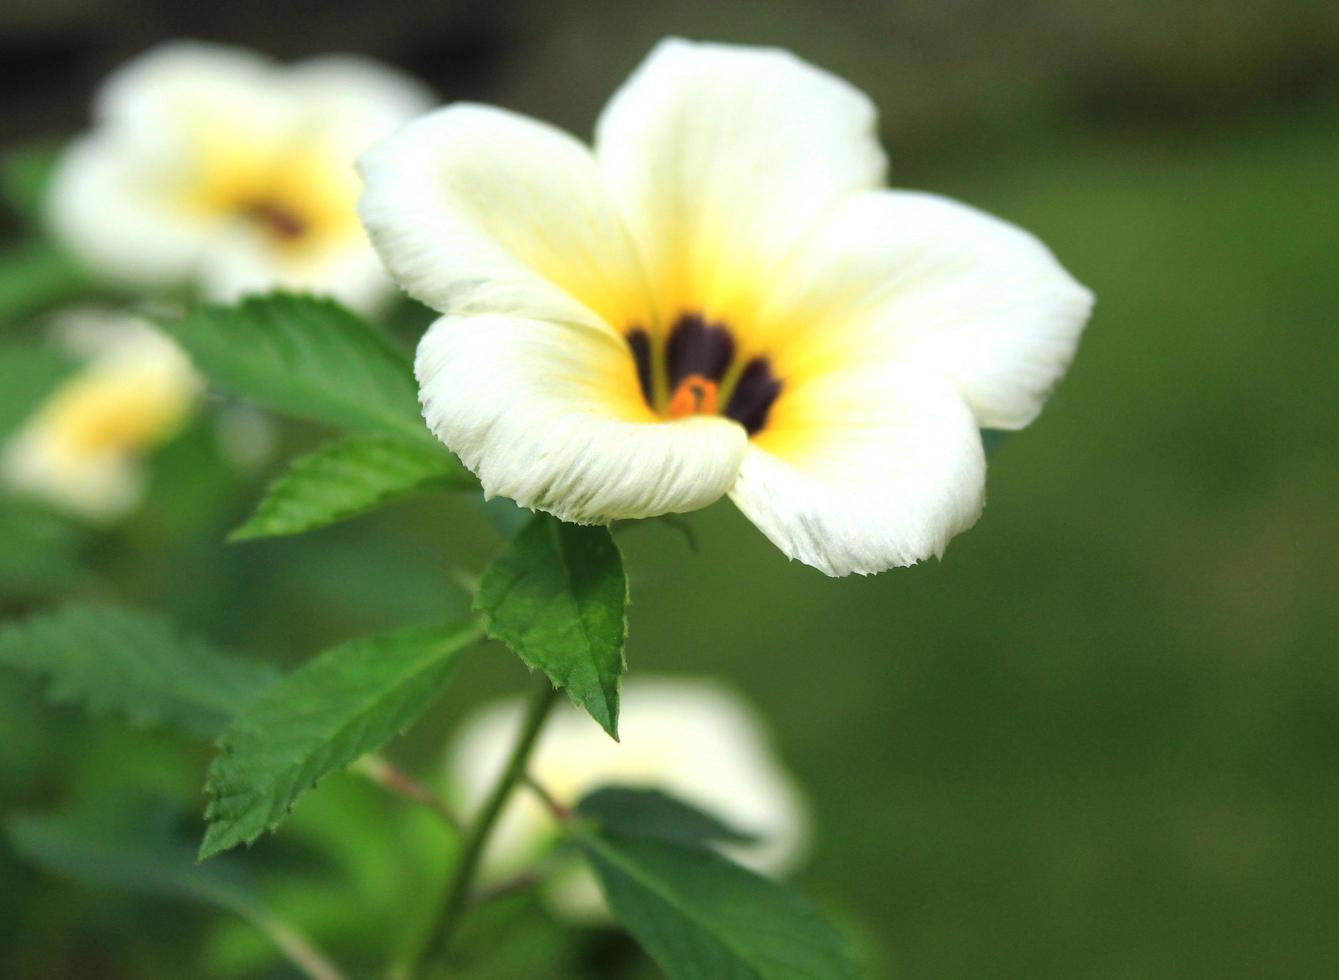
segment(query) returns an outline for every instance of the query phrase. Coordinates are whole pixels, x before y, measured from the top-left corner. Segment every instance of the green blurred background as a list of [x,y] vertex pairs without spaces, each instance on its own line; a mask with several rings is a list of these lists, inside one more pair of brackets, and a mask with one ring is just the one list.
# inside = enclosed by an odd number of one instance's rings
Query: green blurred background
[[[771,719],[781,754],[813,799],[818,839],[800,884],[863,931],[885,976],[924,978],[1326,977],[1339,975],[1339,527],[1339,398],[1339,5],[1318,0],[1079,2],[606,2],[275,4],[15,0],[0,11],[0,139],[13,146],[78,130],[97,79],[157,40],[190,35],[250,45],[283,57],[357,49],[420,74],[445,97],[493,101],[588,134],[603,100],[661,34],[780,44],[852,80],[880,104],[894,183],[956,196],[1033,229],[1099,298],[1075,366],[1037,423],[992,452],[986,515],[937,562],[864,580],[834,581],[787,561],[726,503],[690,517],[700,551],[661,524],[622,533],[633,581],[631,672],[723,675]],[[159,454],[155,497],[137,519],[99,536],[45,523],[33,568],[2,570],[5,618],[75,595],[158,607],[214,639],[288,664],[348,635],[462,607],[447,560],[479,568],[497,545],[489,526],[465,499],[410,505],[304,539],[226,547],[220,540],[260,491],[217,466],[194,431]],[[0,844],[0,975],[20,977],[289,976],[242,927],[177,903],[130,900],[39,874]],[[300,805],[291,829],[257,850],[270,896],[345,956],[374,958],[378,940],[417,895],[441,842],[362,786],[334,779]],[[109,795],[152,788],[198,814],[205,748],[46,706],[26,681],[0,675],[0,805],[8,812],[100,805]],[[531,957],[485,965],[483,977],[654,976],[618,941],[598,936],[572,954],[536,913],[513,930]],[[447,732],[473,700],[520,689],[524,673],[500,647],[475,657],[439,710],[390,753],[419,772],[433,771]],[[40,519],[5,502],[9,524]]]

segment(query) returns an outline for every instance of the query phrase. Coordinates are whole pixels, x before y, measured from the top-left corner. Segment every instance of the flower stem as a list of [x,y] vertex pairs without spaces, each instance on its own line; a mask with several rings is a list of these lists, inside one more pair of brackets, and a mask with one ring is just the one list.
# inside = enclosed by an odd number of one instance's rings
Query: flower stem
[[419,975],[426,964],[439,958],[446,952],[450,941],[468,905],[472,883],[490,833],[512,792],[524,776],[528,760],[544,723],[558,695],[558,691],[542,673],[537,675],[537,684],[525,716],[521,730],[507,763],[480,811],[469,826],[439,914],[425,946],[412,964],[410,975]]
[[462,829],[459,819],[431,789],[396,767],[380,755],[368,754],[357,760],[350,769],[396,795],[434,811],[442,820],[458,834]]

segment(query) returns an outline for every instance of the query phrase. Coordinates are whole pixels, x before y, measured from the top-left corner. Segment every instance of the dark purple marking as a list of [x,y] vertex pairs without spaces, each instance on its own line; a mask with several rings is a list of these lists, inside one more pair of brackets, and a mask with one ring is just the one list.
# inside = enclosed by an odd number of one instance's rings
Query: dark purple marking
[[645,330],[640,328],[635,328],[626,333],[626,340],[633,354],[638,378],[645,401],[649,405],[653,405],[653,393],[650,342],[649,336]]
[[707,323],[700,315],[687,314],[680,317],[670,331],[667,349],[670,391],[675,390],[680,382],[689,375],[699,375],[709,380],[720,382],[734,355],[735,345],[729,330],[724,325]]
[[782,388],[782,382],[773,375],[768,361],[764,358],[755,358],[748,362],[741,373],[723,414],[739,422],[751,436],[761,430],[765,424],[771,407]]

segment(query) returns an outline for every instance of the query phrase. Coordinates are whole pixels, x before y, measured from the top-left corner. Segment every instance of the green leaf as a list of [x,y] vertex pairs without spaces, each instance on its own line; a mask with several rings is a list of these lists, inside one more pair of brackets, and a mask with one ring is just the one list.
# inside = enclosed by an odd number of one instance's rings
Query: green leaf
[[250,298],[235,306],[203,305],[179,319],[161,324],[189,353],[199,369],[222,388],[271,409],[366,434],[405,438],[422,443],[437,444],[421,417],[410,359],[367,323],[332,300],[286,294]]
[[391,502],[443,489],[465,489],[478,487],[473,478],[446,449],[398,439],[351,437],[295,460],[289,470],[271,484],[253,516],[231,534],[230,540],[237,541],[309,531],[362,514]]
[[49,595],[74,586],[83,573],[80,563],[80,554],[84,540],[82,529],[73,522],[40,507],[16,500],[6,500],[0,507],[0,586],[13,597]]
[[194,850],[179,831],[187,822],[171,803],[149,800],[133,802],[98,800],[96,806],[61,814],[10,817],[5,828],[15,852],[46,871],[92,886],[207,903],[235,913],[259,931],[306,976],[332,978],[342,976],[332,963],[264,905],[241,869],[224,859],[203,867],[194,862]]
[[418,718],[445,686],[463,650],[481,637],[474,622],[411,628],[352,641],[322,653],[261,694],[219,738],[219,752],[210,768],[206,790],[210,798],[206,814],[210,824],[199,855],[201,860],[242,843],[250,843],[282,821],[299,797],[320,779],[349,765],[362,755],[375,750]]
[[58,351],[35,343],[19,340],[0,343],[0,436],[7,435],[28,419],[35,409],[74,368],[73,361]]
[[572,525],[540,513],[523,528],[484,572],[475,599],[475,607],[483,613],[489,635],[506,643],[529,667],[541,670],[616,739],[619,701],[618,684],[625,665],[628,589],[621,557],[607,528]]
[[0,629],[0,664],[49,680],[47,694],[53,701],[81,703],[94,713],[114,712],[125,716],[134,724],[164,723],[209,738],[279,675],[267,664],[219,652],[202,641],[182,635],[173,625],[152,614],[108,607],[72,605]]
[[0,160],[0,198],[8,208],[34,229],[40,228],[43,223],[46,191],[61,149],[57,143],[40,143],[21,147],[6,152]]
[[15,816],[6,821],[7,834],[18,855],[51,873],[89,885],[140,893],[198,900],[250,916],[257,902],[240,870],[225,861],[202,868],[194,862],[194,849],[176,828],[186,820],[166,802],[137,801],[133,804],[101,802],[96,808],[57,814]]
[[577,816],[594,822],[602,832],[629,838],[656,840],[681,846],[702,848],[721,843],[755,843],[759,839],[754,835],[743,832],[696,808],[657,789],[616,786],[606,786],[594,790],[579,801],[574,810]]
[[51,245],[39,242],[30,242],[0,254],[0,323],[6,323],[34,316],[60,304],[95,293],[95,286],[83,269],[68,256]]
[[579,832],[578,844],[597,875],[613,913],[672,980],[830,980],[863,976],[861,962],[846,938],[804,898],[733,863],[713,851],[652,840]]

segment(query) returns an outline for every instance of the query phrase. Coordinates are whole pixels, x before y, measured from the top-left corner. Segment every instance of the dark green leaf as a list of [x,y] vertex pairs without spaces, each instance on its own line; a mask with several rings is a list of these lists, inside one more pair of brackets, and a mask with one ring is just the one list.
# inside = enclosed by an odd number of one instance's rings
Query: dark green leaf
[[672,980],[830,980],[862,976],[860,961],[848,941],[806,899],[725,859],[713,851],[672,845],[664,842],[582,832],[577,836],[581,850],[596,872],[613,913]]
[[627,583],[620,554],[607,528],[571,525],[542,514],[534,517],[484,572],[474,603],[484,614],[489,635],[506,643],[529,667],[543,670],[554,684],[565,688],[575,704],[584,707],[612,737],[617,738],[618,684],[625,665]]
[[135,724],[165,723],[205,737],[214,735],[278,675],[275,670],[264,663],[222,653],[202,641],[182,635],[175,627],[155,615],[117,608],[73,605],[0,629],[0,664],[49,680],[47,695],[56,702],[77,702],[96,713],[119,712]]
[[474,622],[413,628],[355,640],[322,653],[267,690],[236,718],[219,739],[219,752],[210,769],[206,790],[211,799],[206,814],[210,823],[199,857],[204,859],[242,843],[249,843],[281,822],[299,797],[322,777],[342,769],[367,752],[374,751],[417,719],[444,687],[462,651],[481,636]]
[[166,803],[108,804],[104,802],[94,809],[59,814],[14,816],[5,825],[16,853],[44,870],[85,884],[145,894],[188,898],[216,905],[250,916],[256,904],[242,872],[224,861],[201,868],[194,860],[194,850],[177,828],[186,821]]
[[757,841],[757,837],[734,828],[706,813],[657,789],[616,786],[606,786],[589,793],[579,801],[574,811],[578,817],[594,821],[603,832],[624,837],[656,840],[688,847],[707,847],[719,843],[751,843]]
[[7,323],[34,316],[60,304],[95,293],[96,289],[92,281],[77,263],[62,252],[45,243],[31,242],[0,254],[0,323]]
[[235,306],[203,305],[179,319],[161,324],[188,351],[199,369],[220,387],[268,408],[367,434],[398,437],[435,445],[436,441],[423,423],[417,399],[417,388],[409,359],[363,320],[329,299],[283,294],[250,298]]
[[474,479],[445,448],[397,439],[350,437],[294,461],[289,470],[272,483],[253,516],[231,534],[231,540],[237,541],[309,531],[371,511],[387,503],[443,489],[466,489],[478,486]]
[[203,867],[195,862],[192,848],[180,831],[186,823],[179,811],[166,802],[137,801],[130,806],[121,801],[99,800],[96,807],[63,814],[11,817],[5,826],[16,853],[47,871],[85,884],[135,893],[198,901],[237,913],[265,936],[307,976],[335,978],[341,975],[323,954],[264,906],[240,868],[224,859]]
[[9,150],[0,160],[0,198],[11,211],[20,217],[33,229],[42,227],[46,191],[61,149],[57,143],[40,143]]

